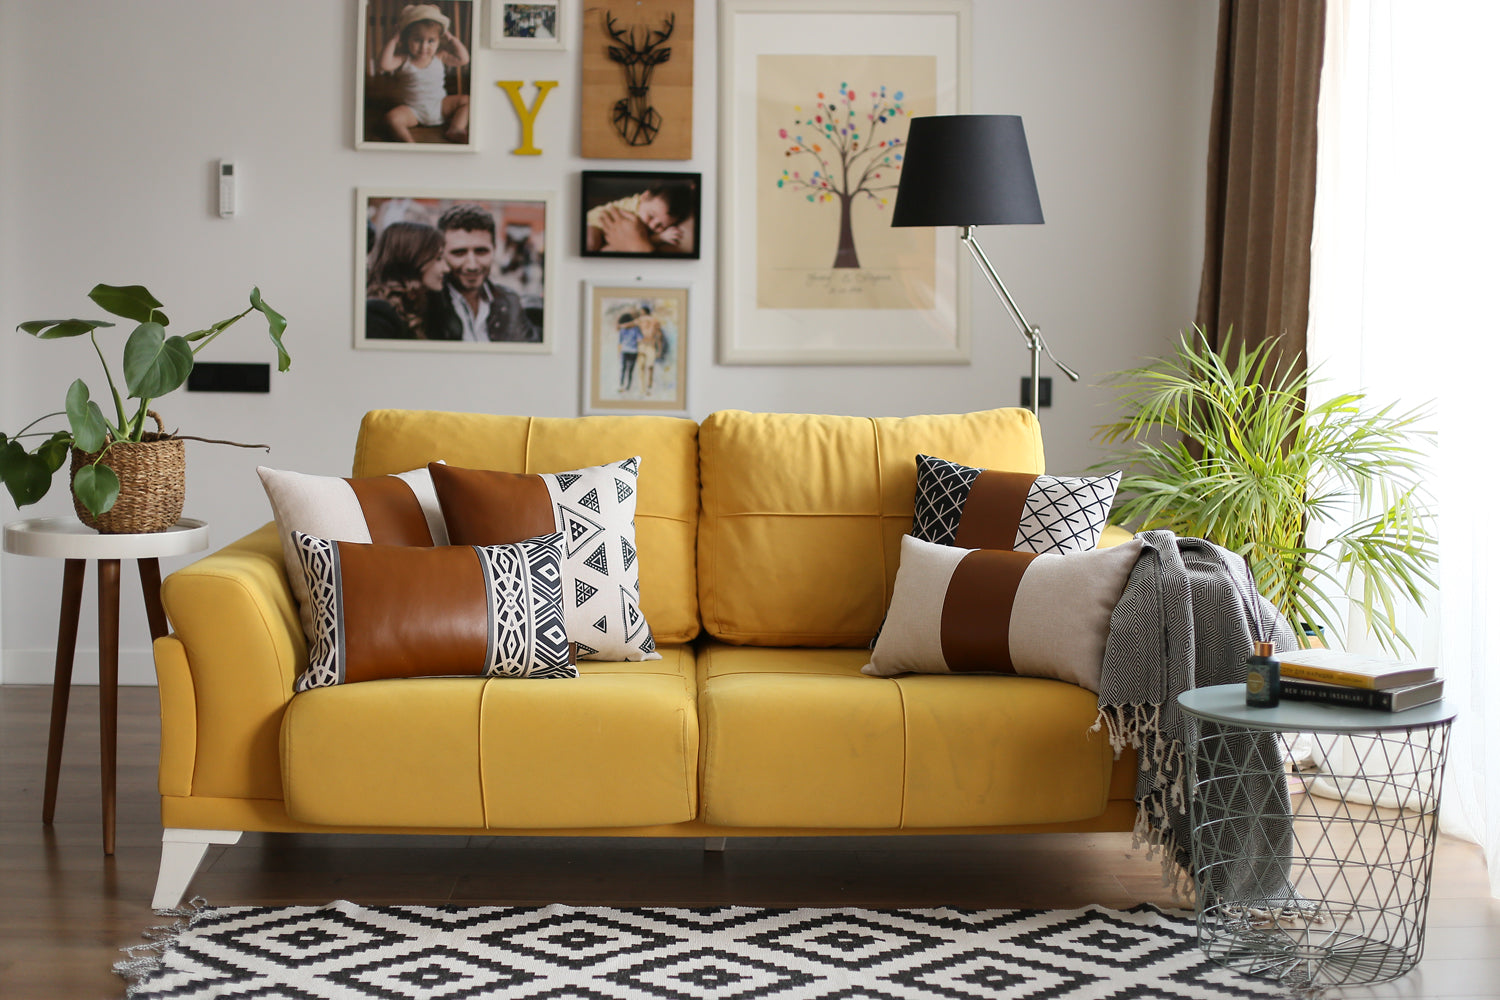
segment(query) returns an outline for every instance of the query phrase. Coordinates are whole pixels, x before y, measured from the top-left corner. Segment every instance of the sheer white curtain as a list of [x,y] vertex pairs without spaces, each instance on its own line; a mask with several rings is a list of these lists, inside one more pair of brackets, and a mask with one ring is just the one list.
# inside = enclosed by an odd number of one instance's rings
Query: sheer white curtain
[[1500,475],[1500,220],[1500,5],[1484,0],[1331,0],[1319,114],[1319,149],[1308,356],[1331,381],[1322,390],[1366,389],[1376,401],[1434,402],[1436,441],[1432,487],[1438,505],[1439,587],[1425,615],[1408,608],[1406,631],[1424,657],[1439,663],[1449,701],[1459,707],[1443,803],[1444,828],[1484,845],[1492,895],[1500,896],[1500,568]]

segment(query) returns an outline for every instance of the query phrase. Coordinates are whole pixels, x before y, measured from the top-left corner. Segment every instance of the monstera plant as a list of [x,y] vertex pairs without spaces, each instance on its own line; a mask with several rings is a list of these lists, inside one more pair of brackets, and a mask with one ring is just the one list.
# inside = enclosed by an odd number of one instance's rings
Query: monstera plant
[[[137,324],[124,342],[121,367],[125,396],[100,347],[100,332],[116,325],[113,321],[92,319],[35,320],[22,323],[17,329],[45,341],[88,336],[102,365],[108,390],[103,407],[82,378],[75,379],[67,389],[64,410],[46,414],[9,436],[0,432],[0,476],[18,507],[38,502],[49,491],[54,473],[64,465],[73,448],[85,461],[74,460],[73,493],[85,509],[96,516],[111,510],[121,493],[121,480],[109,464],[110,451],[122,445],[182,437],[145,429],[152,402],[184,385],[192,371],[198,354],[231,326],[254,311],[263,314],[277,354],[279,371],[287,371],[291,360],[281,340],[287,321],[263,300],[257,287],[251,290],[247,309],[185,335],[168,335],[169,320],[161,303],[145,287],[97,284],[87,296],[105,312]],[[67,428],[50,431],[32,429],[57,416],[66,418]],[[28,437],[41,439],[29,450],[24,442]],[[133,411],[125,400],[134,401]]]
[[1312,623],[1341,636],[1338,600],[1345,597],[1362,614],[1369,632],[1388,650],[1412,647],[1397,626],[1398,595],[1421,607],[1433,580],[1436,555],[1428,499],[1423,489],[1426,410],[1371,405],[1363,392],[1340,393],[1309,405],[1306,392],[1315,379],[1294,360],[1281,363],[1276,339],[1249,348],[1213,347],[1200,330],[1181,338],[1174,353],[1149,365],[1115,373],[1106,382],[1121,389],[1122,416],[1098,429],[1102,442],[1122,446],[1098,467],[1127,468],[1111,521],[1206,538],[1245,556],[1263,593],[1294,623]]

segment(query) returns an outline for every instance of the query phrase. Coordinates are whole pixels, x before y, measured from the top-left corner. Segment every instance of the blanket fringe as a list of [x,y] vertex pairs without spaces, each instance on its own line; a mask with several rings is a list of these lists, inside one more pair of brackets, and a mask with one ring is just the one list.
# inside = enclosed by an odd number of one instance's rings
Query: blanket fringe
[[205,898],[198,896],[175,908],[154,910],[158,916],[178,918],[171,923],[147,927],[142,933],[147,943],[128,946],[120,949],[129,958],[116,962],[112,967],[114,972],[127,981],[126,998],[133,997],[144,987],[146,978],[162,968],[165,952],[178,937],[194,925],[199,917],[209,907]]
[[1161,853],[1162,884],[1170,889],[1174,899],[1191,904],[1195,895],[1191,870],[1183,863],[1189,854],[1166,813],[1168,801],[1180,812],[1186,812],[1186,767],[1185,748],[1181,741],[1159,739],[1161,705],[1131,704],[1114,706],[1101,706],[1090,732],[1104,731],[1117,759],[1127,747],[1137,748],[1140,771],[1147,791],[1138,795],[1135,820],[1132,832],[1132,848],[1145,845],[1148,860]]

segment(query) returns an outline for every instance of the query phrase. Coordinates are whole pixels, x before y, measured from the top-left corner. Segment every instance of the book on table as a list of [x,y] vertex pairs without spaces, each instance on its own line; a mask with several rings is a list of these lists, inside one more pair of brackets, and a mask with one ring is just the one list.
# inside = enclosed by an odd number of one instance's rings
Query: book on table
[[1389,712],[1400,712],[1439,700],[1442,696],[1444,682],[1440,679],[1389,689],[1372,689],[1294,679],[1282,679],[1280,686],[1280,696],[1283,700],[1316,702]]
[[1282,678],[1320,682],[1354,688],[1384,690],[1424,683],[1436,678],[1435,668],[1392,657],[1348,652],[1323,648],[1312,648],[1277,653]]

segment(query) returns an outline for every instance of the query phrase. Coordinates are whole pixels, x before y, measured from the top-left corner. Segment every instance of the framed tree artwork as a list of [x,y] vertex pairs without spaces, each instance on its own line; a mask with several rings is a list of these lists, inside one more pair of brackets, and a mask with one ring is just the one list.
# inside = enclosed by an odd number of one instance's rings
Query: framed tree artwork
[[968,363],[968,268],[961,266],[959,241],[947,230],[889,227],[908,123],[914,117],[968,111],[969,0],[725,0],[721,10],[721,79],[720,362],[728,364],[869,364]]
[[638,413],[687,416],[688,285],[676,283],[584,283],[584,409],[585,414]]

